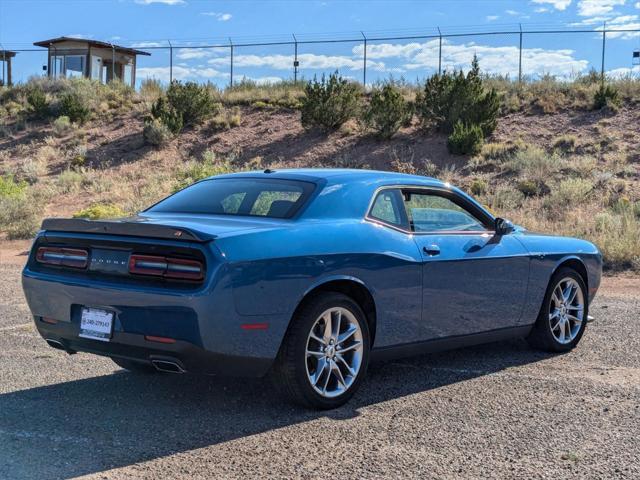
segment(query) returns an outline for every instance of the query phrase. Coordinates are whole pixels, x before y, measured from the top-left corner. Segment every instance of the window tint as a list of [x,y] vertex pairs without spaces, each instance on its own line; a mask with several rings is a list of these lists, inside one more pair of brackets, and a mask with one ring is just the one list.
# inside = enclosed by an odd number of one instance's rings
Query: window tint
[[315,188],[314,183],[274,179],[236,178],[224,178],[201,181],[163,200],[148,210],[152,212],[230,215],[261,216],[276,218],[290,218],[307,200]]
[[395,189],[382,190],[377,196],[372,206],[369,216],[389,224],[407,228],[406,227],[402,213],[403,207],[399,200],[399,191]]
[[459,231],[482,231],[486,230],[483,224],[470,213],[447,198],[433,194],[404,191],[403,196],[405,206],[409,221],[413,231],[418,232]]

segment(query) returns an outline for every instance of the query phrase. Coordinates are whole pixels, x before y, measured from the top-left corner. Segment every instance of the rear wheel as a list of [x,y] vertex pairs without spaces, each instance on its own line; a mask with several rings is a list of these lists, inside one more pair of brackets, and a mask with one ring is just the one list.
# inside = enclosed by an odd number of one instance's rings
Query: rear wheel
[[358,304],[349,297],[339,293],[330,292],[322,294],[311,299],[297,313],[287,334],[274,369],[274,378],[278,387],[288,397],[295,402],[309,407],[324,409],[336,408],[349,400],[358,388],[366,372],[369,358],[370,339],[368,327],[365,316]]
[[142,362],[127,359],[112,357],[111,359],[115,364],[124,369],[134,373],[145,374],[150,374],[158,372],[152,365]]
[[553,352],[562,352],[570,350],[576,346],[584,333],[588,312],[588,306],[586,286],[582,278],[575,270],[568,268],[561,268],[554,275],[551,280],[545,296],[543,305],[534,327],[527,340],[535,348]]

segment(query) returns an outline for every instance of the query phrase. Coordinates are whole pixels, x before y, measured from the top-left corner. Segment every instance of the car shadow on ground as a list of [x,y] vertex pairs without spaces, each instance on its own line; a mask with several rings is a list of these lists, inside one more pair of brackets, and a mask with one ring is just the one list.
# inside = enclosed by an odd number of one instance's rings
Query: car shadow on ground
[[311,411],[285,404],[267,379],[242,380],[184,375],[138,375],[118,370],[111,374],[8,393],[0,395],[0,478],[24,479],[43,478],[70,478],[143,462],[325,417],[338,421],[356,416],[363,407],[487,375],[515,366],[533,363],[545,359],[548,355],[533,351],[522,341],[516,340],[371,365],[368,378],[354,398],[342,408],[326,412]]

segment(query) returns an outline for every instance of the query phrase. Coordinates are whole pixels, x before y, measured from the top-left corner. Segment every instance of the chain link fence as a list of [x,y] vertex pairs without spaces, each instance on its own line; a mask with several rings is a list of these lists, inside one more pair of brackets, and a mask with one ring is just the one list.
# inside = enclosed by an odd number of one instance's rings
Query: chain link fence
[[[233,40],[213,44],[195,43],[180,43],[173,41],[133,43],[129,46],[147,51],[151,56],[138,56],[137,61],[137,84],[149,78],[167,82],[174,80],[190,80],[225,87],[248,81],[259,83],[304,80],[338,71],[341,75],[368,85],[391,78],[413,82],[445,70],[468,68],[474,55],[478,57],[483,72],[516,80],[537,79],[547,74],[570,79],[593,70],[603,74],[609,70],[615,73],[640,74],[640,66],[631,64],[634,50],[631,40],[640,38],[640,29],[609,29],[604,26],[599,29],[525,29],[518,26],[491,31],[435,28],[413,35],[389,35],[363,32],[339,36],[322,35],[278,37],[272,41],[252,42]],[[46,75],[47,53],[45,49],[11,49],[17,53],[12,60],[13,82],[23,82],[33,75]]]

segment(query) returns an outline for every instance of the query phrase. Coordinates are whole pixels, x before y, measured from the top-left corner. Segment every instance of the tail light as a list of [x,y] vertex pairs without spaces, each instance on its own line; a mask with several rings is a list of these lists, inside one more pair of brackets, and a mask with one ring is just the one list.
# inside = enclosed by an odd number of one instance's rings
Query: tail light
[[88,251],[81,249],[75,249],[56,247],[39,247],[35,256],[37,261],[44,264],[62,266],[82,269],[86,268],[88,261]]
[[132,254],[129,259],[129,272],[133,274],[162,277],[172,279],[195,280],[202,280],[204,277],[204,267],[202,262],[195,260],[161,256],[156,256]]

